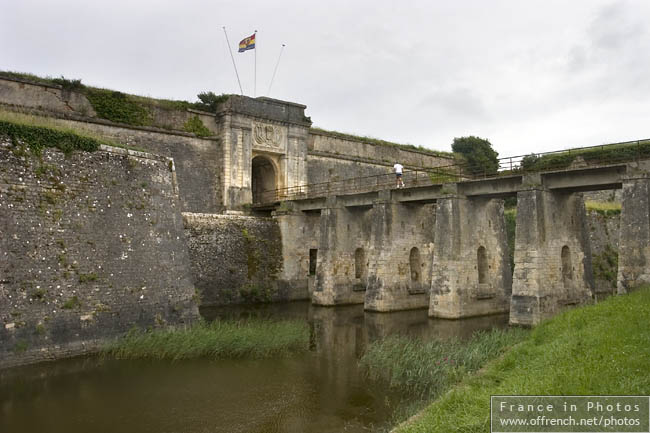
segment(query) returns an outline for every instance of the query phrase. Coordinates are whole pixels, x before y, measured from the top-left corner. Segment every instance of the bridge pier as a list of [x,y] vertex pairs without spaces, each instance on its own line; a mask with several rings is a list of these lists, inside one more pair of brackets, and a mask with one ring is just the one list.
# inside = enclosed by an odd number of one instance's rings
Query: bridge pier
[[369,252],[370,256],[367,287],[364,306],[365,310],[383,312],[421,308],[428,307],[429,300],[430,272],[434,238],[433,228],[435,219],[435,210],[431,204],[403,204],[392,201],[390,189],[379,193],[379,198],[373,203],[372,226]]
[[[301,300],[310,299],[310,293],[313,288],[315,275],[315,264],[311,263],[316,257],[318,248],[319,213],[306,213],[295,209],[295,205],[291,202],[284,202],[281,210],[273,211],[273,217],[278,223],[282,239],[282,249],[283,265],[277,276],[279,289],[285,294],[285,299],[294,300]],[[316,254],[310,254],[314,250]]]
[[511,275],[503,204],[503,200],[482,197],[472,198],[456,196],[439,199],[437,205],[435,231],[435,243],[432,272],[429,316],[433,317],[453,319],[508,312],[509,308],[511,289]]
[[650,179],[645,175],[638,175],[623,180],[622,199],[622,209],[620,223],[617,286],[618,295],[627,293],[638,285],[650,283]]
[[335,195],[327,198],[325,207],[321,209],[320,222],[320,233],[315,283],[315,287],[311,295],[313,304],[330,306],[342,304],[359,304],[364,302],[364,298],[367,280],[367,258],[368,244],[370,237],[370,220],[372,208],[368,207],[347,207]]
[[587,226],[584,204],[581,194],[550,191],[542,187],[518,192],[516,236],[514,260],[515,264],[513,279],[510,318],[510,324],[530,326],[538,323],[545,318],[550,317],[566,306],[588,303],[592,300],[593,276],[590,242]]

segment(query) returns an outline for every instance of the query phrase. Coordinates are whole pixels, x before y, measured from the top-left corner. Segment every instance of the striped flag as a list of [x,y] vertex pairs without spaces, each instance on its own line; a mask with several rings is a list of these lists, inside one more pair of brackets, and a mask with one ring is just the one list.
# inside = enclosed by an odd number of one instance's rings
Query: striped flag
[[251,49],[255,49],[255,33],[251,36],[243,39],[239,44],[239,48],[238,52],[244,52]]

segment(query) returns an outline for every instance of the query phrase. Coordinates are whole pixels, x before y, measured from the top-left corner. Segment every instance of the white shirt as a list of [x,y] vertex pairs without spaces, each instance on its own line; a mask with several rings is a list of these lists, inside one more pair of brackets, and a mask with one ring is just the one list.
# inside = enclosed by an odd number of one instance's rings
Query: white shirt
[[403,168],[403,166],[401,164],[397,163],[395,164],[394,165],[394,169],[396,174],[402,174]]

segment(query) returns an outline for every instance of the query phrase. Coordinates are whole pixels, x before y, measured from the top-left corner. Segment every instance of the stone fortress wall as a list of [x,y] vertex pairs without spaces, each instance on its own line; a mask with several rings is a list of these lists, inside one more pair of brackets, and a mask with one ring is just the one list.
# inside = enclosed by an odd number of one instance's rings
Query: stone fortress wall
[[48,149],[40,156],[23,153],[3,137],[0,142],[0,325],[0,367],[72,355],[94,350],[109,339],[136,326],[143,328],[189,323],[198,318],[197,301],[190,275],[189,258],[184,238],[180,204],[172,163],[168,158],[108,147],[95,152],[75,152],[67,156],[58,150]]

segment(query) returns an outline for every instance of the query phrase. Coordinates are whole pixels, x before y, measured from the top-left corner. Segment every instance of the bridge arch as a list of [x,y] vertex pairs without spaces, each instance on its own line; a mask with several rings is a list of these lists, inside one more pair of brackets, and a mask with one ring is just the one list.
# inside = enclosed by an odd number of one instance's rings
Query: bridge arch
[[562,280],[564,288],[568,288],[572,287],[573,279],[573,270],[570,251],[569,247],[566,245],[562,247],[561,253],[562,273]]
[[420,253],[418,247],[414,247],[410,250],[409,259],[410,271],[411,277],[411,281],[417,283],[421,282],[421,268],[422,266]]
[[252,158],[251,179],[251,186],[253,202],[256,203],[266,201],[273,198],[269,197],[265,197],[265,191],[268,196],[268,192],[278,189],[278,169],[272,159],[262,155],[257,155]]
[[486,250],[484,246],[479,246],[477,253],[477,258],[478,280],[479,284],[487,284],[488,280],[488,265],[487,254]]
[[367,277],[366,254],[363,248],[357,248],[355,251],[355,278],[365,281]]

